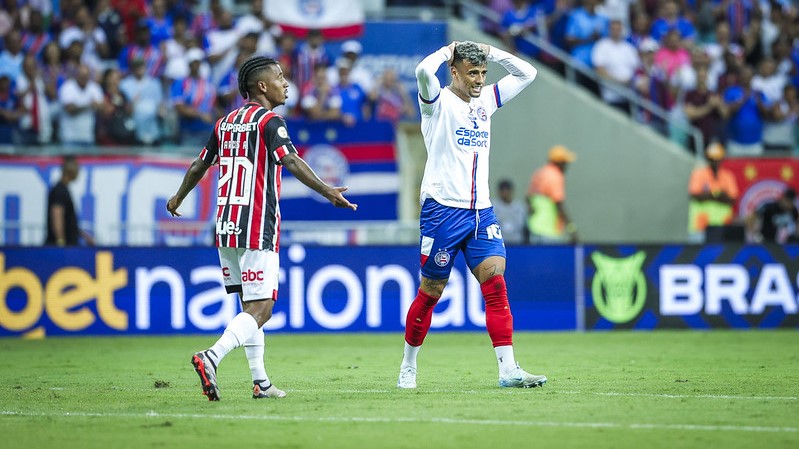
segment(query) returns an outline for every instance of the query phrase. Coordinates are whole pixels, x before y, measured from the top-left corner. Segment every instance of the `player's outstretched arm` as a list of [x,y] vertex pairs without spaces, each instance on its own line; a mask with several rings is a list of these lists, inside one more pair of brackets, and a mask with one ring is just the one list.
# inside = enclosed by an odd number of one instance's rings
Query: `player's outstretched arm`
[[292,153],[285,156],[280,160],[283,166],[305,185],[317,192],[337,207],[357,210],[357,204],[350,203],[342,194],[348,187],[333,187],[328,185],[318,177],[316,173],[309,167],[305,161],[296,154]]
[[176,194],[171,197],[167,203],[167,209],[172,216],[182,216],[177,210],[185,198],[203,177],[210,166],[209,164],[198,157],[192,163],[188,169],[180,186]]
[[450,61],[453,55],[455,41],[449,45],[444,47],[429,55],[420,62],[415,71],[421,101],[428,104],[434,102],[437,98],[441,90],[441,86],[436,74],[441,64]]
[[516,96],[534,80],[537,74],[537,69],[527,62],[509,53],[498,48],[485,45],[489,48],[488,56],[488,60],[495,62],[503,66],[510,73],[497,83],[497,87],[500,95],[499,104],[503,104]]

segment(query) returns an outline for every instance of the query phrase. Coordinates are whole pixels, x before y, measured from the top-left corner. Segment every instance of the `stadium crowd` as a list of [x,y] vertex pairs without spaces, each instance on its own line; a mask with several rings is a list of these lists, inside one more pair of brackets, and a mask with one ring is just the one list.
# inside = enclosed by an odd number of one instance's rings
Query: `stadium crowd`
[[[524,38],[531,34],[543,38],[595,72],[601,83],[581,80],[607,103],[632,114],[628,102],[609,85],[625,86],[668,111],[672,119],[690,122],[702,132],[705,143],[716,141],[726,142],[730,156],[767,154],[769,150],[793,151],[797,147],[796,126],[799,109],[796,90],[799,85],[799,10],[794,2],[786,0],[488,0],[482,1],[502,17],[501,23],[483,22],[484,29],[503,38],[508,45],[559,70],[563,69],[557,60]],[[638,113],[633,117],[667,134],[666,124],[650,114]],[[674,139],[684,139],[672,131]]]
[[[288,117],[305,117],[310,120],[337,120],[349,125],[374,118],[395,122],[415,115],[413,104],[394,71],[387,69],[375,79],[358,63],[362,47],[357,40],[344,41],[340,46],[326,46],[321,32],[312,29],[303,40],[284,32],[264,15],[263,0],[252,0],[249,13],[237,17],[218,0],[212,0],[205,9],[192,0],[59,0],[0,0],[0,144],[30,145],[60,143],[71,145],[157,145],[165,143],[192,145],[204,143],[217,117],[244,103],[237,86],[237,68],[255,53],[278,59],[290,84],[288,103],[277,112]],[[331,54],[330,48],[341,48],[337,54]]]
[[[374,118],[395,122],[416,116],[413,102],[391,69],[375,77],[360,64],[361,43],[355,40],[327,46],[321,33],[313,30],[302,39],[283,31],[264,15],[263,0],[252,0],[249,12],[235,17],[221,0],[210,0],[204,8],[195,0],[0,0],[0,144],[143,145],[202,143],[217,116],[242,104],[236,81],[237,68],[254,53],[278,58],[291,85],[288,104],[279,111],[283,116],[340,121],[349,125]],[[704,142],[724,141],[730,155],[760,155],[772,150],[791,151],[797,148],[796,125],[799,114],[799,44],[799,9],[788,0],[481,0],[502,17],[501,23],[484,22],[484,30],[502,37],[509,47],[562,71],[562,63],[523,38],[531,34],[544,38],[596,73],[601,83],[580,79],[605,102],[693,148],[690,138],[658,117],[631,106],[612,86],[623,86],[669,111],[671,123],[689,122],[701,131]]]

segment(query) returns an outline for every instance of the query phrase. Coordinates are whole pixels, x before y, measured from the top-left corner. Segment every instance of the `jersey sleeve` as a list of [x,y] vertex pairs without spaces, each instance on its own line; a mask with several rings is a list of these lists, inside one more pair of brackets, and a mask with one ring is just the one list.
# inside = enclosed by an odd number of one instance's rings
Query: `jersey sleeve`
[[267,147],[277,164],[281,164],[282,158],[289,154],[294,154],[298,153],[289,136],[285,122],[281,116],[273,116],[267,123],[264,130],[264,138],[267,143]]
[[219,125],[222,119],[219,119],[216,123],[215,127],[206,144],[199,154],[199,158],[208,164],[211,165],[218,163],[219,146],[218,134],[217,131],[218,131]]
[[527,62],[507,52],[491,46],[488,56],[488,60],[495,62],[503,66],[509,73],[495,84],[488,86],[491,89],[494,96],[494,102],[492,112],[516,96],[534,80],[537,75],[537,69]]
[[452,55],[448,47],[442,47],[442,48],[423,59],[417,67],[415,71],[419,93],[419,101],[421,113],[429,117],[437,106],[441,90],[440,82],[436,76],[436,72],[441,65],[449,60]]
[[65,207],[70,201],[68,189],[57,186],[51,190],[49,197],[49,201],[51,206],[57,205],[60,206]]

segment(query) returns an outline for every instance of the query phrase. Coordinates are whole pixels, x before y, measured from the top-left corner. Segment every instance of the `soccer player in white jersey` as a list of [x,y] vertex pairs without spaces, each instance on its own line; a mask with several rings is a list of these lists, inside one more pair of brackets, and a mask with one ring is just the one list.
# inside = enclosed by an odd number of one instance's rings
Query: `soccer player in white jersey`
[[[534,80],[538,71],[530,64],[504,51],[487,45],[470,42],[453,42],[425,58],[416,69],[420,107],[422,116],[421,127],[428,154],[421,189],[421,287],[407,314],[404,353],[397,386],[401,388],[416,388],[417,355],[431,324],[433,310],[442,293],[450,274],[454,258],[462,251],[470,269],[479,282],[486,304],[486,327],[495,350],[499,369],[499,386],[504,387],[539,387],[548,380],[545,376],[526,373],[515,361],[512,343],[513,326],[504,277],[506,254],[500,228],[489,199],[488,166],[489,157],[491,116],[504,103],[512,99]],[[503,66],[509,73],[494,85],[485,85],[488,61],[493,61]],[[435,74],[442,63],[447,63],[452,79],[450,86],[442,88]]]
[[253,379],[253,398],[285,397],[285,393],[270,383],[264,367],[264,333],[262,327],[271,317],[278,290],[280,213],[279,202],[281,170],[284,166],[299,180],[338,207],[356,209],[342,194],[347,187],[332,187],[323,182],[299,156],[289,137],[285,122],[271,110],[285,103],[289,86],[278,63],[273,59],[256,56],[245,62],[239,70],[238,85],[240,93],[247,102],[218,120],[208,142],[189,168],[178,191],[167,203],[167,209],[174,216],[181,216],[176,210],[212,164],[219,164],[217,205],[216,240],[224,283],[228,293],[238,292],[244,310],[233,318],[218,341],[209,349],[194,354],[191,362],[200,378],[203,393],[211,401],[219,400],[219,390],[216,379],[217,366],[227,353],[240,346],[244,346]]

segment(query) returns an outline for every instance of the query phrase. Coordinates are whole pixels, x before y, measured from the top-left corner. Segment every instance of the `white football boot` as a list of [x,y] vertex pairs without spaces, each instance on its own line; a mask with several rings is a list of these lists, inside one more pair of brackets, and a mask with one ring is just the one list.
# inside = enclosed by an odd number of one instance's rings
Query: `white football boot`
[[533,388],[543,386],[547,381],[547,377],[543,375],[535,375],[528,373],[519,367],[518,361],[516,367],[505,376],[499,378],[499,387],[516,388]]
[[412,389],[417,387],[416,380],[416,376],[417,372],[416,368],[408,366],[401,368],[397,384],[398,388],[408,389]]

